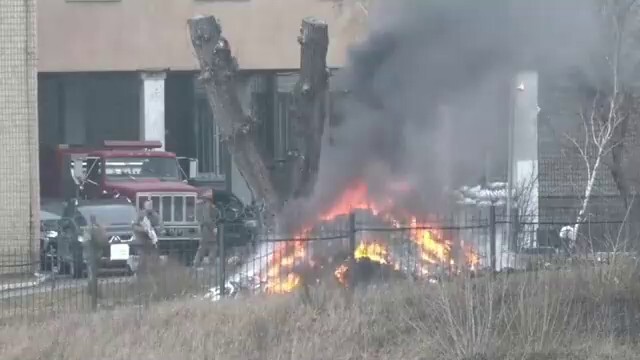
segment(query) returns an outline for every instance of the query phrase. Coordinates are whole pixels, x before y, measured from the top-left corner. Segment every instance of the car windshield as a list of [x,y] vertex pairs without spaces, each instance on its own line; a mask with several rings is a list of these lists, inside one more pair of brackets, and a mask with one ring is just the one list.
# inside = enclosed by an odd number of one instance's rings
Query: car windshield
[[77,225],[86,226],[86,222],[89,221],[91,215],[95,215],[98,224],[105,226],[120,225],[131,224],[131,222],[135,220],[137,214],[134,206],[124,205],[93,205],[89,206],[83,206],[78,208],[78,210],[84,219]]
[[175,158],[159,157],[131,157],[129,158],[107,158],[105,161],[105,173],[108,180],[128,180],[140,178],[155,178],[163,180],[169,180],[180,181],[180,174],[177,160]]

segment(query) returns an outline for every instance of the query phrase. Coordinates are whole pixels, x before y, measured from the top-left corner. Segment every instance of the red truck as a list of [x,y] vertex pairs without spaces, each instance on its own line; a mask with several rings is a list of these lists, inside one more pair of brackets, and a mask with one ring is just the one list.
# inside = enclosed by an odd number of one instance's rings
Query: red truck
[[177,157],[174,153],[157,150],[163,146],[159,141],[105,141],[103,147],[93,148],[75,145],[60,145],[52,149],[43,149],[40,159],[41,185],[41,195],[43,199],[58,199],[62,201],[72,198],[88,199],[125,197],[140,210],[145,200],[151,199],[155,209],[163,220],[163,228],[158,237],[158,245],[161,252],[180,252],[188,261],[190,254],[196,251],[200,235],[199,224],[196,218],[196,203],[199,189],[187,183],[197,175],[197,160]]

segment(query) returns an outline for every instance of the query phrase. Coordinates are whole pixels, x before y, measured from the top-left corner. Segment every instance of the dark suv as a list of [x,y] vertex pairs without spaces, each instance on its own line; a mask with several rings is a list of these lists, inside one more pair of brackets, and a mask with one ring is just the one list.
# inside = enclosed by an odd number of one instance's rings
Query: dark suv
[[55,252],[54,271],[71,274],[75,279],[86,275],[87,247],[85,242],[86,232],[90,224],[90,216],[95,216],[98,224],[104,227],[107,235],[108,243],[101,246],[99,250],[99,267],[101,271],[107,270],[130,271],[129,262],[131,247],[130,245],[133,239],[132,224],[137,215],[136,207],[126,200],[116,199],[98,199],[94,200],[74,200],[75,205],[67,206],[64,210],[58,226],[59,231],[56,238],[49,240],[49,251]]

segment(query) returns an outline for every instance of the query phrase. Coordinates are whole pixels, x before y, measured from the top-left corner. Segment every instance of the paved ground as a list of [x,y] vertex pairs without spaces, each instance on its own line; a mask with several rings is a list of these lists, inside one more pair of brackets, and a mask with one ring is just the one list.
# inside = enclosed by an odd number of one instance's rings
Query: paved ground
[[[87,279],[73,279],[69,277],[64,277],[60,276],[55,279],[48,278],[37,282],[10,284],[12,286],[8,286],[0,287],[0,300],[2,300],[24,296],[28,296],[66,289],[80,288],[87,286]],[[99,284],[115,284],[113,285],[129,283],[134,279],[132,276],[123,276],[121,277],[111,277],[99,279]]]
[[[54,277],[49,273],[21,281],[17,280],[13,282],[9,282],[0,284],[0,300],[9,299],[24,296],[28,296],[66,289],[80,288],[87,286],[88,279],[74,279],[67,275],[57,275]],[[116,286],[133,282],[136,278],[133,276],[101,276],[98,281],[100,286]],[[214,267],[204,267],[196,270],[194,274],[194,278],[198,279],[198,282],[202,281],[203,285],[208,283],[215,284],[217,279]]]

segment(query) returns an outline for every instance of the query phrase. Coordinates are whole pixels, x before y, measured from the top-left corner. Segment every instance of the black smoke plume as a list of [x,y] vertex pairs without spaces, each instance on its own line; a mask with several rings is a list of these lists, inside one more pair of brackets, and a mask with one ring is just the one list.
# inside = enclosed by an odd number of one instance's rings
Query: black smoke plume
[[520,70],[538,70],[540,74],[588,70],[595,50],[601,46],[597,5],[589,0],[381,0],[370,12],[368,38],[352,47],[348,63],[331,81],[349,92],[338,108],[345,120],[334,132],[333,145],[325,143],[322,152],[319,176],[313,197],[290,205],[288,219],[296,223],[304,222],[331,206],[348,186],[359,179],[367,182],[374,197],[383,192],[386,185],[396,179],[409,180],[414,190],[404,198],[396,199],[405,205],[426,212],[447,211],[448,190],[464,184],[478,184],[489,166],[494,176],[506,176],[506,133],[513,76]]

